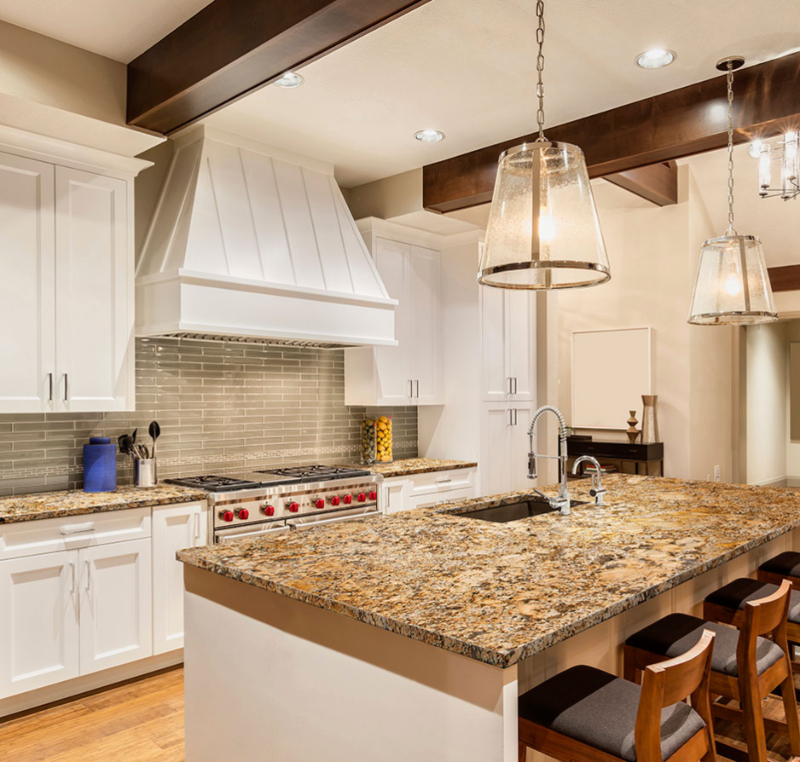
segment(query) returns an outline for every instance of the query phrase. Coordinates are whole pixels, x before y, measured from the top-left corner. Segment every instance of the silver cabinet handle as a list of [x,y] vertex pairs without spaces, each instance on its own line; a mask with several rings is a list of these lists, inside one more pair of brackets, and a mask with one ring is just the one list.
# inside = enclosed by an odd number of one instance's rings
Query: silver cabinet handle
[[52,372],[48,373],[49,393],[49,401],[52,402],[54,397],[54,376]]
[[518,420],[518,410],[516,409],[514,409],[514,424],[516,427]]
[[517,378],[515,376],[513,379],[514,392],[512,392],[516,395],[518,392]]
[[513,412],[510,408],[508,411],[509,415],[509,426],[513,425]]
[[85,561],[86,567],[87,580],[86,585],[86,592],[90,594],[92,586],[91,569],[91,563],[88,559]]
[[68,373],[64,373],[64,402],[69,401],[69,388]]
[[70,562],[71,579],[71,583],[70,594],[74,595],[76,591],[76,566],[74,562]]
[[200,513],[196,512],[194,515],[194,542],[197,543],[199,542],[200,534]]
[[419,396],[419,380],[416,380],[416,397],[418,400]]
[[508,376],[508,394],[510,395],[513,393],[512,388],[513,388],[512,383],[512,378]]
[[89,533],[96,532],[96,527],[89,525],[82,525],[78,526],[75,526],[71,528],[68,527],[61,529],[61,536],[68,536]]
[[414,397],[414,391],[413,380],[409,380],[410,388],[409,397],[412,398]]

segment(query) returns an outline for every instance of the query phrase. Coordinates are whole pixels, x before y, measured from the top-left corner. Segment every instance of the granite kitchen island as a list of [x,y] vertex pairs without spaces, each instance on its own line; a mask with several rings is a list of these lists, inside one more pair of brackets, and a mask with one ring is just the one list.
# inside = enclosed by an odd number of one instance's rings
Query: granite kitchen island
[[510,762],[517,759],[516,704],[518,694],[564,668],[583,661],[621,674],[619,646],[627,633],[673,609],[696,614],[703,596],[728,580],[749,574],[767,556],[794,547],[794,530],[800,523],[800,491],[615,475],[607,480],[606,507],[593,506],[585,481],[570,484],[574,499],[589,501],[566,516],[550,513],[503,524],[473,520],[466,514],[489,505],[518,501],[524,493],[477,499],[406,512],[370,522],[348,523],[307,532],[183,551],[178,556],[186,565],[186,762],[226,759],[238,760],[448,760],[463,762]]

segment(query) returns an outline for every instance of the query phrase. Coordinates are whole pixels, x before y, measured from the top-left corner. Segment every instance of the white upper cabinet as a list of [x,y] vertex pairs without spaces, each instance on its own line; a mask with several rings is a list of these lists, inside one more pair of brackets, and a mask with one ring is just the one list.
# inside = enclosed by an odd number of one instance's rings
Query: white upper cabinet
[[439,251],[403,241],[376,236],[371,236],[372,250],[378,271],[391,297],[399,302],[395,312],[395,336],[399,345],[349,349],[345,351],[345,401],[347,405],[436,405],[444,402],[441,341],[441,255]]
[[0,336],[0,364],[5,370],[0,379],[0,412],[114,411],[134,409],[133,298],[133,254],[130,213],[132,199],[129,180],[90,173],[7,154],[0,154],[0,266],[4,276],[0,282],[0,318],[6,326],[15,326]]
[[4,412],[38,412],[54,410],[55,361],[54,328],[55,324],[54,203],[54,167],[50,164],[6,154],[0,154],[0,308],[0,323],[4,327],[0,334],[0,410]]
[[61,408],[67,411],[117,411],[133,408],[133,347],[132,282],[133,262],[127,240],[127,183],[123,180],[56,166],[56,303],[57,389]]
[[535,397],[535,348],[536,344],[535,295],[525,290],[501,289],[482,286],[480,290],[482,345],[482,397],[484,402],[503,401],[533,401]]

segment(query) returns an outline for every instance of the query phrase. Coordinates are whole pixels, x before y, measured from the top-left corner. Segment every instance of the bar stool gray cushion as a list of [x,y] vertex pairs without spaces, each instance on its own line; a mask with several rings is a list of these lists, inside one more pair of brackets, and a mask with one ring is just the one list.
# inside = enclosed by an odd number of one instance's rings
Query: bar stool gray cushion
[[[780,588],[776,585],[748,578],[739,578],[718,589],[706,597],[706,601],[732,610],[743,609],[746,602],[768,596],[774,593]],[[792,591],[790,595],[790,602],[788,616],[788,620],[796,624],[800,624],[800,592]]]
[[[641,689],[638,685],[589,666],[578,666],[563,671],[519,697],[519,716],[530,721],[630,762],[636,761],[634,734]],[[680,702],[661,711],[661,743],[662,759],[666,760],[706,725],[700,717],[688,704]]]
[[[680,613],[676,613],[667,616],[641,630],[627,639],[626,645],[668,658],[673,658],[687,652],[699,641],[703,631],[707,629],[716,633],[712,656],[712,670],[733,677],[738,677],[736,654],[739,633],[736,629],[719,623],[707,622],[700,618]],[[783,650],[776,644],[767,638],[758,638],[756,650],[758,674],[761,674],[783,657]]]
[[796,577],[800,578],[800,552],[794,552],[788,551],[779,554],[762,564],[758,569],[760,570],[771,573]]

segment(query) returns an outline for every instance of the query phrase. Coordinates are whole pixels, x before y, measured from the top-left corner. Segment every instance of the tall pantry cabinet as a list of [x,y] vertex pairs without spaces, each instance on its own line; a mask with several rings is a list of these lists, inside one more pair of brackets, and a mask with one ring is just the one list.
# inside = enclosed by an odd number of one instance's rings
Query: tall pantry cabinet
[[140,166],[129,174],[100,170],[71,160],[60,163],[56,157],[2,145],[0,149],[0,300],[0,321],[8,328],[0,333],[0,413],[120,411],[134,409],[133,218],[133,176]]

